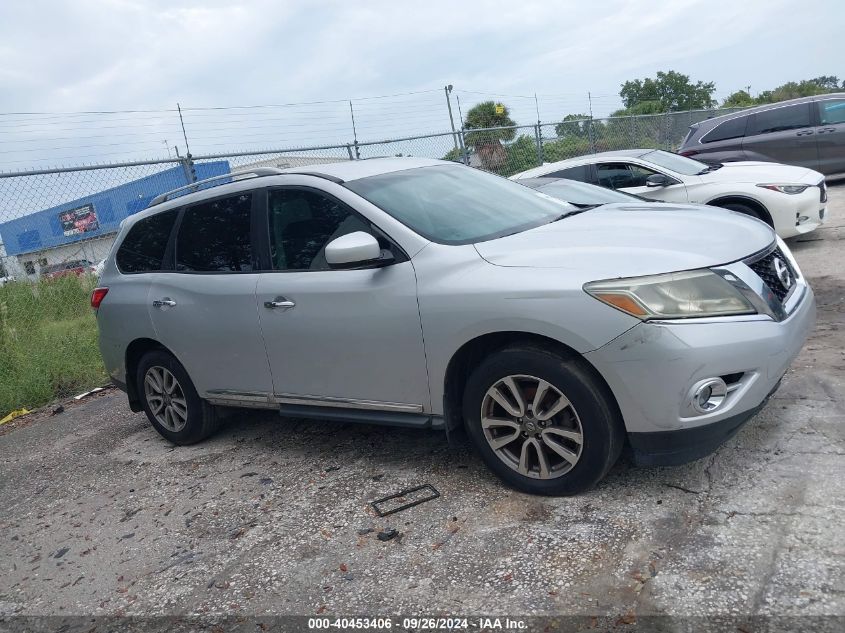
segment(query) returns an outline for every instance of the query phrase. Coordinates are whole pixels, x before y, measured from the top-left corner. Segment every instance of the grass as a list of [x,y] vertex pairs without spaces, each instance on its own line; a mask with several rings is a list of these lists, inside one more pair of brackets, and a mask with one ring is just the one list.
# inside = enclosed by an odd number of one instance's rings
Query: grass
[[66,277],[53,280],[41,280],[36,283],[12,283],[0,288],[0,419],[13,410],[23,408],[32,409],[105,383],[107,379],[98,348],[96,320],[90,307],[89,299],[94,283],[93,278]]

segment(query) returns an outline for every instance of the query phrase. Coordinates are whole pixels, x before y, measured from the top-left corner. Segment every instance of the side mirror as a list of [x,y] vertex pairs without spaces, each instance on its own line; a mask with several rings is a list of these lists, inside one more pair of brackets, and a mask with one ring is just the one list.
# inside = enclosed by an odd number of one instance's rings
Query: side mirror
[[663,174],[653,174],[648,176],[646,180],[646,187],[665,187],[674,184],[675,182],[673,179]]
[[392,261],[392,255],[387,250],[384,256],[376,238],[369,234],[362,231],[358,231],[337,238],[325,246],[325,256],[327,264],[334,269],[354,268],[384,262]]

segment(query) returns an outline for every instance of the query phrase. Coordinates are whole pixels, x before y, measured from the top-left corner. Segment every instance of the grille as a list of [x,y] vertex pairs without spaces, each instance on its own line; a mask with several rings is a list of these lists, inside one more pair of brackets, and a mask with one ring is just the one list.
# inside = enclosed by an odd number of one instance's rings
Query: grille
[[[778,299],[781,303],[795,284],[795,272],[788,260],[783,254],[779,247],[753,262],[747,262],[748,266],[759,276]],[[778,258],[786,267],[789,272],[790,281],[788,289],[784,287],[777,274],[774,262]]]

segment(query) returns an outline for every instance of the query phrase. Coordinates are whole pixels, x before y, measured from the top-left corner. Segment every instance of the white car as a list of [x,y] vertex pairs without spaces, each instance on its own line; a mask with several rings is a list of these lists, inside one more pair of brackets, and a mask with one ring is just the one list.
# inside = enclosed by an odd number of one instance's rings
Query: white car
[[761,219],[774,228],[780,237],[787,238],[813,231],[825,221],[827,194],[824,175],[811,169],[765,162],[731,162],[723,164],[708,164],[660,150],[638,149],[598,153],[543,165],[512,176],[514,180],[543,177],[566,178],[598,185],[660,201],[700,203],[726,208]]

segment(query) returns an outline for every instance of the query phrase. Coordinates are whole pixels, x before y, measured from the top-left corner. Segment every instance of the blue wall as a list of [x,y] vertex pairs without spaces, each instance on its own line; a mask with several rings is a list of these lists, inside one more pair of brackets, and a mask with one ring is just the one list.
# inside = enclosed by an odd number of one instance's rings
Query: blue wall
[[[10,221],[0,224],[0,237],[8,255],[17,255],[42,250],[114,233],[117,231],[122,220],[146,208],[153,197],[188,184],[182,166],[177,166],[143,178]],[[86,205],[93,204],[99,223],[98,230],[65,237],[58,217],[61,212]],[[198,180],[231,172],[228,161],[216,161],[195,165]]]

